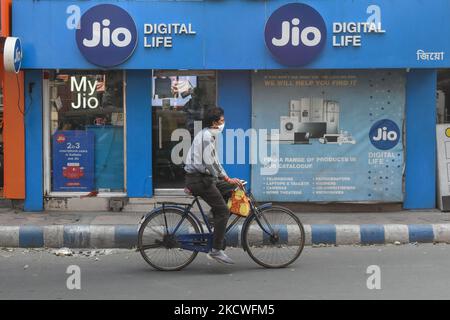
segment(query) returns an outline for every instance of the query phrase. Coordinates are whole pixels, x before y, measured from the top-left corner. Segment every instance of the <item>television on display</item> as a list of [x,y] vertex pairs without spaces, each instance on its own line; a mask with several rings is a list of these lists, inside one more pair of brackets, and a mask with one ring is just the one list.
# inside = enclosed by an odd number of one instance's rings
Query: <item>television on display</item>
[[165,78],[156,78],[155,81],[155,95],[159,98],[170,98],[172,95],[171,89],[171,85],[172,81],[169,77]]
[[326,135],[327,123],[325,122],[310,122],[308,123],[299,123],[298,127],[297,132],[304,132],[309,133],[309,138],[320,138],[324,136],[325,133]]

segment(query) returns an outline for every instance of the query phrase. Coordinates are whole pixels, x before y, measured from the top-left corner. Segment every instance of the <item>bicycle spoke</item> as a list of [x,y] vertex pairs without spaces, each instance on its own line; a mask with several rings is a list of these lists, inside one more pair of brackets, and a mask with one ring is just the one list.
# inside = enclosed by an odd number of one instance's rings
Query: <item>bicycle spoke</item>
[[266,267],[278,267],[285,266],[295,261],[302,251],[304,244],[304,230],[296,217],[286,209],[277,207],[272,207],[259,212],[258,217],[254,216],[250,218],[249,224],[245,232],[245,244],[249,254],[256,262]]
[[139,233],[139,239],[140,251],[143,257],[149,264],[158,269],[165,270],[177,270],[189,264],[196,256],[197,252],[186,250],[181,248],[181,244],[178,240],[178,236],[182,234],[192,234],[199,233],[198,226],[192,218],[187,216],[184,212],[178,209],[174,209],[170,208],[160,212],[157,212],[148,217],[141,227]]
[[141,249],[144,250],[153,249],[160,248],[163,246],[160,244],[154,244],[152,245],[145,245],[141,246]]

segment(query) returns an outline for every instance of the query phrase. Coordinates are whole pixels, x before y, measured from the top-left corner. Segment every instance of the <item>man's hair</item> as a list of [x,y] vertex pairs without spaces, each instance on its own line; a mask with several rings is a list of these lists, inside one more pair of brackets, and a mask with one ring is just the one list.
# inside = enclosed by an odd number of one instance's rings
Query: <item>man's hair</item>
[[214,107],[207,109],[207,110],[203,120],[204,127],[211,127],[215,121],[219,121],[222,116],[224,116],[224,111],[222,108],[218,107]]

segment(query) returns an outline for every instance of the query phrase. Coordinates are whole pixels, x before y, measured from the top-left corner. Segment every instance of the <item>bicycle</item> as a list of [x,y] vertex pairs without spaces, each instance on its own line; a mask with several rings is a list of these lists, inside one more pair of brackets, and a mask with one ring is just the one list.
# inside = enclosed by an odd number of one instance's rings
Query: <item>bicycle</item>
[[[174,271],[183,269],[193,261],[199,252],[207,253],[211,250],[213,237],[212,228],[197,196],[187,192],[193,199],[191,203],[157,202],[160,206],[143,216],[139,225],[137,249],[148,264],[157,270]],[[299,219],[288,209],[281,206],[272,206],[272,203],[266,203],[258,206],[252,192],[243,188],[249,199],[250,207],[250,213],[243,222],[240,236],[243,249],[257,264],[267,268],[280,268],[288,266],[300,256],[305,243],[305,234],[303,226]],[[226,245],[226,238],[237,225],[238,221],[243,217],[236,215],[233,221],[228,224],[226,231],[224,249]],[[196,204],[201,214],[207,233],[199,218],[190,211]]]

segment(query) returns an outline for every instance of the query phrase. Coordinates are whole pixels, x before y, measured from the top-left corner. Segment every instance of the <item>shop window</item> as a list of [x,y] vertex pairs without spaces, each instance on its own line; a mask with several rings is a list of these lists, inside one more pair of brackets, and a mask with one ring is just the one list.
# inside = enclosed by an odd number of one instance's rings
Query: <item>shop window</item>
[[[215,106],[217,97],[216,90],[216,71],[182,71],[178,70],[174,71],[168,71],[158,70],[153,72],[153,169],[154,185],[155,189],[176,189],[184,187],[184,164],[173,162],[172,155],[172,149],[181,141],[172,141],[172,133],[177,129],[184,129],[188,130],[193,140],[195,129],[195,122],[201,123],[206,110],[211,107]],[[179,155],[182,157],[186,155]]]
[[50,120],[51,190],[55,192],[124,192],[124,84],[123,71],[61,71],[49,73]]

